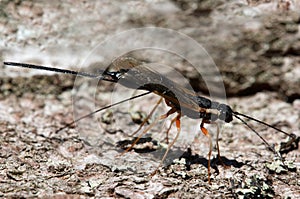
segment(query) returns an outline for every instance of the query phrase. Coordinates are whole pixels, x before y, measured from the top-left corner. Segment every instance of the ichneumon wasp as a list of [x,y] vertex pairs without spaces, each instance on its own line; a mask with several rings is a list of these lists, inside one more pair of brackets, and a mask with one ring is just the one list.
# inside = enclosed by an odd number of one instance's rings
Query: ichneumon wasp
[[[125,66],[124,68],[122,64],[112,70],[104,70],[100,72],[100,75],[57,68],[23,63],[9,62],[4,62],[4,65],[43,70],[66,74],[75,75],[116,83],[119,83],[128,88],[141,90],[145,90],[145,93],[131,97],[116,103],[101,108],[79,118],[59,129],[56,132],[60,131],[83,119],[88,117],[96,113],[130,100],[141,97],[148,94],[153,93],[160,96],[160,99],[150,113],[141,124],[139,128],[132,135],[136,134],[149,119],[159,104],[164,100],[169,109],[166,113],[155,119],[137,138],[125,152],[129,151],[149,129],[155,125],[160,120],[165,119],[171,115],[176,114],[176,115],[172,120],[167,132],[167,134],[171,127],[175,122],[177,129],[176,137],[169,144],[159,166],[160,167],[167,155],[170,149],[176,141],[180,133],[181,125],[180,119],[183,115],[193,119],[201,119],[200,128],[203,134],[209,139],[208,167],[208,181],[210,184],[210,169],[212,149],[212,139],[209,132],[205,127],[205,124],[211,124],[219,120],[229,123],[235,118],[244,124],[262,140],[266,146],[278,156],[283,163],[283,160],[280,154],[252,127],[248,124],[244,118],[254,121],[273,129],[291,138],[296,144],[298,148],[299,139],[296,135],[288,133],[274,126],[250,116],[235,111],[228,105],[214,101],[196,94],[190,90],[185,88],[166,77],[149,68],[147,63],[135,64],[136,62],[130,62],[133,58],[125,58],[127,62],[132,63]],[[218,156],[221,161],[219,146],[217,141]],[[219,133],[219,129],[218,128],[217,137]],[[157,170],[152,173],[154,175]]]

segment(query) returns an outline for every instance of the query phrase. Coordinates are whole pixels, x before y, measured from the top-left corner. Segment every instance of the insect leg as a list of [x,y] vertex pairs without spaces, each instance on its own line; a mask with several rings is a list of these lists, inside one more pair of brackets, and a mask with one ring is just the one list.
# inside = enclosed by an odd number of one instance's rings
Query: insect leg
[[223,162],[221,158],[219,147],[218,141],[219,137],[219,129],[220,131],[219,126],[216,122],[217,129],[216,144],[217,148],[218,156],[219,161],[223,164]]
[[179,114],[173,119],[172,119],[171,123],[172,125],[175,121],[176,122],[177,132],[177,133],[175,137],[172,142],[168,145],[167,149],[163,157],[160,162],[160,163],[156,169],[151,175],[152,176],[153,176],[157,173],[158,169],[162,166],[163,163],[166,158],[169,151],[174,144],[178,138],[180,133],[181,128],[180,126],[180,122],[181,114]]
[[210,135],[208,131],[204,126],[204,123],[210,123],[210,121],[204,120],[203,119],[200,125],[200,128],[203,134],[208,137],[209,141],[209,146],[210,144],[209,148],[208,159],[208,180],[209,184],[211,184],[210,177],[211,172],[210,171],[210,166],[211,162],[210,162],[212,151],[212,140]]
[[[169,131],[170,131],[172,126],[176,120],[174,119],[172,119],[170,124],[169,125],[169,126],[166,132],[166,138],[165,139],[167,144],[169,144],[169,138],[168,140]],[[173,109],[172,112],[165,115],[169,115],[173,113]],[[149,113],[152,114],[152,113],[153,112]],[[163,132],[162,130],[161,133]],[[164,124],[165,126],[165,123]]]
[[133,136],[141,130],[141,129],[153,114],[156,109],[160,103],[161,103],[163,98],[161,97],[159,100],[148,115],[143,121],[140,125],[139,127],[134,133],[130,134],[131,138]]
[[142,137],[144,135],[158,122],[161,118],[159,117],[157,118],[143,131],[135,140],[131,145],[131,146],[128,147],[125,151],[118,155],[119,156],[120,156],[126,153],[132,149],[138,142]]
[[218,154],[218,158],[220,162],[224,168],[229,168],[230,166],[225,164],[221,158],[219,145],[218,142],[220,129],[218,123],[215,123],[217,127],[217,132],[216,141],[216,145]]
[[177,111],[176,110],[175,108],[171,108],[166,114],[162,115],[156,119],[141,133],[131,145],[131,146],[126,149],[125,151],[120,154],[120,156],[131,150],[134,146],[141,138],[144,135],[156,124],[159,120],[167,118],[167,117]]
[[175,118],[173,119],[172,119],[170,124],[166,132],[166,143],[169,144],[169,138],[168,140],[169,131],[170,131],[172,126],[176,120]]

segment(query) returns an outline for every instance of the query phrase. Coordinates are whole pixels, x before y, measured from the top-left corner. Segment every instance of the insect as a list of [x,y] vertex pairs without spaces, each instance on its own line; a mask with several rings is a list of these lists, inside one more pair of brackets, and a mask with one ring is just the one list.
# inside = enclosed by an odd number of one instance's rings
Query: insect
[[[9,62],[3,62],[6,66],[13,66],[50,71],[60,73],[82,76],[95,79],[117,83],[129,88],[148,91],[144,93],[107,106],[92,112],[75,120],[71,123],[55,131],[58,132],[83,119],[103,110],[122,103],[151,93],[161,96],[161,98],[145,120],[141,124],[139,129],[135,132],[133,134],[137,133],[153,113],[157,106],[164,99],[165,102],[169,109],[166,113],[155,119],[131,145],[125,152],[130,150],[138,141],[141,137],[144,134],[160,120],[164,119],[174,114],[177,114],[171,121],[171,122],[168,132],[174,123],[177,128],[177,132],[174,139],[169,143],[166,151],[160,163],[159,167],[161,166],[171,148],[177,140],[180,133],[181,125],[180,119],[183,115],[193,119],[201,119],[200,128],[202,132],[209,140],[208,167],[208,181],[210,184],[210,177],[211,173],[210,169],[212,149],[212,139],[209,132],[205,127],[205,124],[212,124],[219,120],[229,123],[235,118],[242,122],[245,125],[261,139],[267,147],[275,153],[281,160],[283,162],[281,155],[252,127],[242,118],[245,118],[256,122],[262,124],[288,136],[295,142],[300,142],[296,135],[287,133],[276,127],[247,115],[235,111],[228,105],[214,101],[196,94],[190,90],[176,83],[148,67],[150,63],[139,63],[128,58],[126,64],[118,64],[113,69],[101,71],[99,75],[57,68],[43,66],[23,63]],[[219,146],[217,141],[218,156],[221,161]],[[219,129],[217,133],[217,137],[219,133]],[[155,170],[154,175],[157,170]]]

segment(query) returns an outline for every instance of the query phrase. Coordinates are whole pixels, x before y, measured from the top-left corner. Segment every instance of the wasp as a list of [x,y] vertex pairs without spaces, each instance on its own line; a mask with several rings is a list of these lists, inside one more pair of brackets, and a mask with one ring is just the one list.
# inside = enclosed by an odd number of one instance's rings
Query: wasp
[[[208,98],[198,95],[194,92],[176,83],[167,77],[158,73],[149,67],[149,63],[138,62],[134,59],[130,58],[123,58],[123,63],[122,61],[107,69],[99,72],[100,75],[77,71],[31,64],[26,63],[8,62],[4,62],[4,65],[43,70],[66,74],[75,75],[116,83],[118,83],[128,88],[147,91],[145,93],[131,97],[116,103],[104,107],[94,111],[77,119],[63,127],[57,130],[57,132],[72,125],[73,124],[96,113],[127,101],[153,93],[161,97],[154,108],[142,123],[137,131],[132,134],[134,134],[138,132],[151,116],[158,105],[164,100],[169,109],[167,112],[159,117],[147,127],[145,131],[137,138],[125,152],[129,151],[149,129],[155,125],[160,120],[165,119],[172,115],[176,114],[171,121],[170,127],[168,129],[175,123],[177,130],[175,137],[168,145],[167,149],[158,167],[160,167],[165,159],[170,149],[174,144],[178,138],[181,131],[181,117],[186,116],[193,119],[201,119],[200,128],[202,132],[209,140],[208,165],[208,182],[211,183],[210,177],[211,173],[210,169],[211,165],[211,157],[213,145],[211,136],[205,125],[208,124],[214,124],[218,120],[224,121],[226,124],[232,122],[234,118],[240,121],[259,137],[266,146],[278,156],[281,160],[283,162],[281,155],[252,127],[246,122],[244,118],[254,121],[273,129],[290,137],[293,142],[297,142],[297,149],[298,147],[299,138],[294,134],[285,132],[274,126],[250,116],[233,110],[229,105],[208,99]],[[218,156],[221,161],[219,146],[217,141]],[[151,174],[153,175],[156,173],[157,169]],[[219,133],[219,128],[218,128],[217,137]]]

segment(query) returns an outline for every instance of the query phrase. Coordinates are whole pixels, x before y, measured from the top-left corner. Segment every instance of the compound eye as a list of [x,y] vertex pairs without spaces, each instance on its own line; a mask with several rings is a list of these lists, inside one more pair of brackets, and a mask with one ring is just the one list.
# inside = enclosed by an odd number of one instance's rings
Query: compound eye
[[232,111],[230,107],[224,104],[220,104],[218,108],[219,112],[220,110],[219,119],[224,121],[228,123],[232,121],[233,120],[232,115]]
[[229,123],[230,122],[233,120],[232,114],[228,114],[227,116],[226,114],[225,122]]
[[229,109],[227,111],[226,109],[225,116],[225,120],[224,121],[228,123],[232,121],[233,119],[232,115],[232,111],[233,110]]

